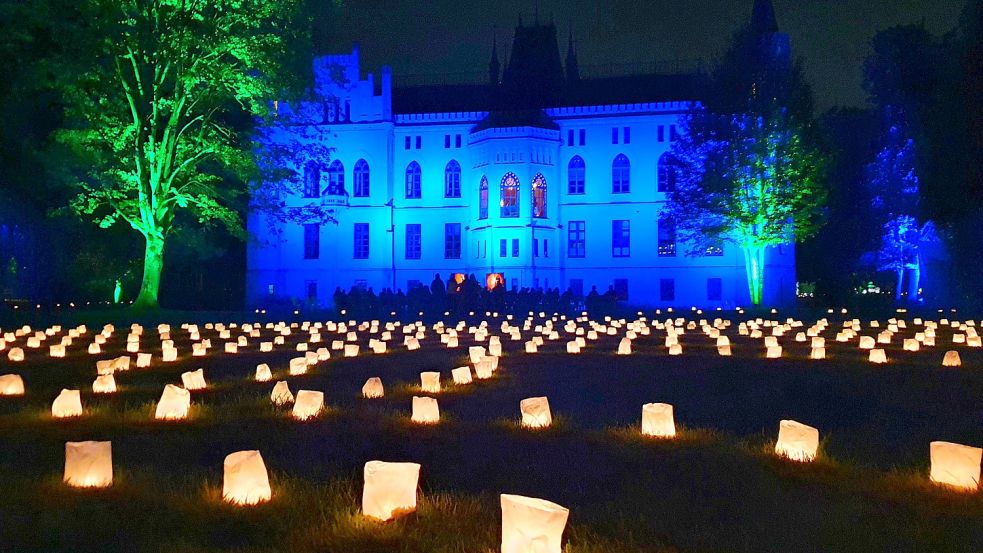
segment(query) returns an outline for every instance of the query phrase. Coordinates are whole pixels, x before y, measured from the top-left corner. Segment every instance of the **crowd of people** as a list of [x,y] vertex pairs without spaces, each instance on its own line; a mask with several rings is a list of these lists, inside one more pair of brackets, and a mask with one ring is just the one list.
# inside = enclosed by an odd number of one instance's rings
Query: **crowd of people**
[[399,317],[439,316],[446,312],[462,316],[471,312],[482,313],[489,311],[507,313],[542,312],[572,314],[587,310],[592,313],[616,313],[619,301],[612,285],[603,293],[599,293],[595,285],[585,297],[569,288],[561,293],[559,288],[514,288],[508,291],[503,283],[497,282],[490,287],[482,285],[472,273],[460,282],[452,278],[445,282],[437,273],[429,287],[424,285],[416,286],[404,293],[402,289],[383,289],[378,294],[371,288],[352,287],[348,292],[337,287],[333,295],[334,308],[339,314],[343,311],[351,317],[361,319],[386,318],[394,313]]

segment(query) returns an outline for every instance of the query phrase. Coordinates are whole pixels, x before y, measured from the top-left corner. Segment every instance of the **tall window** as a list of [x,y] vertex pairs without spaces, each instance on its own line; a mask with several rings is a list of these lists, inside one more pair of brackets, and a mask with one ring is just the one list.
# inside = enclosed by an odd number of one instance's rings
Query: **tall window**
[[419,164],[415,160],[407,166],[405,178],[406,198],[409,199],[417,199],[421,198],[421,169]]
[[612,257],[630,257],[630,220],[612,220]]
[[368,163],[363,159],[359,159],[354,166],[353,179],[354,197],[368,197],[370,194],[370,173]]
[[367,259],[369,256],[369,223],[354,223],[354,240],[353,257],[356,259]]
[[511,249],[512,257],[518,257],[519,255],[519,239],[513,237],[511,245]]
[[627,157],[623,154],[619,154],[614,160],[612,164],[612,193],[626,193],[630,192],[630,163]]
[[667,152],[660,156],[658,163],[658,174],[657,191],[662,192],[669,192],[675,190],[680,168],[679,162],[671,153]]
[[328,169],[328,178],[327,195],[344,195],[346,194],[344,186],[344,165],[338,160],[334,160],[330,165]]
[[488,219],[489,190],[488,181],[486,176],[482,176],[479,185],[479,219]]
[[570,221],[568,224],[568,257],[573,258],[584,258],[586,253],[586,244],[585,221]]
[[316,224],[304,224],[304,259],[319,259],[319,247],[320,225],[315,223]]
[[500,257],[507,257],[507,240],[505,239],[500,239]]
[[519,181],[516,175],[512,172],[508,172],[502,178],[500,184],[500,216],[503,218],[515,218],[519,216]]
[[533,216],[536,218],[547,218],[547,183],[545,178],[541,173],[537,173],[533,179],[532,186],[532,194]]
[[445,242],[444,255],[445,259],[461,259],[461,223],[445,223]]
[[316,198],[320,196],[320,166],[315,162],[311,161],[306,164],[304,168],[304,181],[303,196],[306,198]]
[[676,228],[674,222],[666,216],[660,216],[658,223],[658,257],[676,257]]
[[406,224],[405,251],[405,259],[421,259],[421,224]]
[[452,159],[445,167],[445,188],[444,195],[448,198],[461,198],[461,168],[458,162]]
[[585,190],[585,161],[579,156],[574,156],[568,164],[568,194],[584,194]]

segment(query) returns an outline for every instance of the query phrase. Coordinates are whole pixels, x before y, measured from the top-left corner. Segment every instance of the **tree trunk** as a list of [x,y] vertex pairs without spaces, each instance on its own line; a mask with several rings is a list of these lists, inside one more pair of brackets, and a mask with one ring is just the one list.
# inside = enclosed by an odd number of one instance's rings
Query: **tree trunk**
[[896,284],[895,297],[896,303],[900,301],[902,292],[903,278],[904,272],[905,270],[903,266],[897,270],[897,280]]
[[164,244],[164,238],[156,235],[147,235],[146,242],[143,273],[140,290],[134,304],[134,308],[141,309],[158,309],[158,297],[161,274],[163,266]]
[[909,274],[908,295],[908,303],[916,303],[919,299],[920,277],[920,256],[916,255],[913,266]]
[[753,305],[758,306],[762,303],[763,291],[764,247],[745,247],[743,249],[750,300]]

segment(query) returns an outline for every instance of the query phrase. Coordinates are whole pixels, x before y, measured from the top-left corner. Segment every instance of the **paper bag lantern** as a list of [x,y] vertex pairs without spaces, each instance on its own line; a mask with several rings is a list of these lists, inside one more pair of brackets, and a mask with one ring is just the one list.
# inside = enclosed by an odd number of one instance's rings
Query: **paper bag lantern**
[[412,399],[412,414],[411,421],[424,424],[433,424],[439,422],[440,417],[438,404],[436,398],[414,396]]
[[859,347],[862,349],[870,349],[874,348],[876,344],[874,338],[869,336],[860,336]]
[[253,450],[241,451],[230,454],[224,459],[223,500],[239,505],[252,505],[271,500],[271,490],[267,470],[259,451]]
[[226,342],[224,345],[224,352],[228,354],[236,354],[238,349],[237,343],[233,342]]
[[618,349],[618,355],[630,355],[632,352],[632,341],[626,337],[621,339]]
[[266,382],[272,379],[272,375],[270,367],[265,363],[257,365],[255,373],[255,381],[260,382]]
[[186,390],[196,390],[205,389],[207,385],[204,378],[203,369],[199,369],[182,373],[182,381],[183,385]]
[[912,351],[912,352],[920,350],[920,345],[918,341],[914,339],[903,339],[903,350],[906,351]]
[[384,397],[384,388],[380,377],[372,377],[367,380],[362,389],[362,394],[364,398],[380,398]]
[[271,394],[271,400],[276,405],[282,405],[294,402],[294,397],[292,393],[289,389],[287,381],[278,381],[275,385]]
[[426,393],[438,393],[441,391],[440,374],[439,372],[423,372],[420,374],[421,382],[421,390]]
[[474,364],[478,363],[485,355],[486,351],[483,346],[471,346],[468,350],[471,363]]
[[377,340],[373,343],[372,350],[374,354],[385,354],[387,350],[387,346],[386,342]]
[[958,351],[950,350],[945,353],[942,363],[942,367],[957,367],[961,365],[961,360]]
[[52,416],[58,418],[77,417],[83,414],[79,390],[73,390],[63,389],[59,395],[54,401],[52,405]]
[[64,482],[70,486],[77,487],[106,487],[112,485],[113,475],[111,441],[84,441],[82,442],[66,442],[65,455]]
[[579,354],[581,350],[580,344],[575,340],[574,341],[570,341],[566,343],[566,350],[568,354]]
[[557,504],[541,499],[509,494],[501,494],[502,524],[502,534],[501,553],[562,553],[562,534],[566,525],[570,510]]
[[816,458],[819,442],[819,429],[790,420],[781,420],[778,438],[775,448],[776,454],[795,461],[806,462],[812,461]]
[[98,376],[93,383],[93,393],[115,393],[117,389],[114,376],[110,374],[111,375],[102,375]]
[[875,348],[870,350],[869,355],[869,361],[873,363],[879,364],[886,363],[887,361],[885,350],[880,348]]
[[385,521],[416,511],[417,503],[417,489],[421,465],[414,463],[394,463],[375,460],[366,463],[364,469],[364,482],[362,500],[362,511],[365,516]]
[[4,375],[0,375],[0,395],[23,395],[25,392],[24,382],[20,375],[12,374],[8,374]]
[[292,413],[293,417],[299,420],[307,420],[318,415],[323,408],[324,398],[324,392],[307,390],[299,390],[297,394]]
[[190,392],[183,388],[169,384],[166,385],[156,408],[155,415],[155,419],[173,420],[186,419],[190,408]]
[[454,384],[461,385],[469,384],[472,382],[472,378],[470,368],[465,366],[466,367],[462,367],[456,368],[451,371]]
[[176,361],[177,357],[177,350],[174,348],[162,348],[162,360],[165,362],[172,362]]
[[820,348],[825,347],[825,338],[818,336],[813,336],[811,342],[811,348],[815,349],[816,348]]
[[681,344],[677,343],[672,345],[669,348],[669,355],[675,356],[676,355],[680,355],[684,352],[683,351]]
[[292,376],[303,375],[307,372],[309,365],[305,357],[296,357],[290,359],[289,364],[289,374]]
[[49,346],[49,357],[61,358],[65,357],[66,353],[66,349],[64,345],[58,344]]
[[671,404],[659,403],[649,403],[643,405],[642,414],[642,435],[666,438],[674,437],[676,433],[674,421],[673,407]]
[[981,457],[983,457],[983,449],[949,442],[936,441],[930,443],[931,470],[930,475],[931,481],[967,490],[976,490],[979,484],[981,472]]
[[344,344],[344,357],[356,357],[359,352],[359,346],[356,344]]
[[18,347],[14,347],[9,350],[7,357],[9,361],[14,362],[21,362],[25,360],[25,355],[23,349]]
[[818,348],[812,348],[810,351],[810,359],[816,360],[825,359],[826,353],[825,347]]
[[525,353],[530,353],[534,354],[537,353],[538,349],[536,342],[532,340],[525,342]]
[[272,352],[273,348],[273,343],[268,341],[265,341],[260,343],[260,352]]
[[493,376],[492,357],[485,357],[475,364],[475,374],[478,379],[488,379]]
[[137,353],[136,367],[141,368],[151,367],[151,362],[152,356],[150,353]]
[[536,397],[520,400],[520,410],[522,418],[521,426],[529,428],[543,428],[548,427],[552,424],[552,419],[549,405],[547,397]]

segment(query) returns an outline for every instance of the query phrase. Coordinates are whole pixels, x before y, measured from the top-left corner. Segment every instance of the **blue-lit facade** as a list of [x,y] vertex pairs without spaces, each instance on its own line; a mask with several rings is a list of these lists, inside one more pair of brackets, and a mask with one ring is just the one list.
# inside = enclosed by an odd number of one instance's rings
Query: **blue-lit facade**
[[[414,106],[394,108],[394,90],[390,70],[384,66],[378,83],[372,74],[362,77],[357,46],[350,54],[319,57],[315,62],[316,90],[320,100],[294,109],[281,105],[281,117],[297,117],[296,129],[317,130],[334,150],[330,159],[311,167],[296,167],[309,185],[303,194],[287,199],[288,208],[315,202],[334,207],[337,224],[273,223],[261,212],[250,213],[248,225],[254,237],[248,248],[247,303],[258,306],[284,298],[330,307],[335,288],[407,289],[429,284],[438,272],[445,281],[455,274],[474,274],[482,284],[496,280],[509,288],[557,288],[586,296],[595,286],[600,294],[612,287],[628,303],[643,306],[731,307],[750,303],[742,253],[736,246],[725,245],[696,257],[685,255],[686,246],[677,243],[671,223],[659,219],[676,171],[663,156],[678,133],[680,116],[697,105],[693,98],[657,99],[627,103],[579,103],[565,98],[527,115],[503,117],[493,110],[411,112]],[[765,303],[774,304],[791,301],[795,294],[794,249],[789,246],[767,252]],[[521,45],[515,44],[510,65],[516,67]],[[568,53],[566,77],[573,64]],[[501,82],[510,76],[507,65]]]

